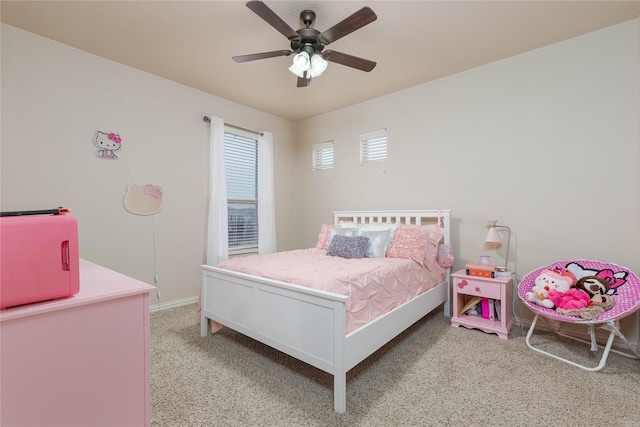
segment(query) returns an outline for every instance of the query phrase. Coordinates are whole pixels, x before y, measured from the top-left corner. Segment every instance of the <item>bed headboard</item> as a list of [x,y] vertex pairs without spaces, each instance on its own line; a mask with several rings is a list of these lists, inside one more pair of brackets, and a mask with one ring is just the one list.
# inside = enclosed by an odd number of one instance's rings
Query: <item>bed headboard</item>
[[338,224],[342,221],[351,221],[360,224],[381,223],[425,225],[438,223],[438,218],[441,218],[443,227],[445,229],[444,244],[451,245],[450,236],[450,220],[451,210],[447,209],[439,210],[406,210],[384,211],[334,211],[334,224]]

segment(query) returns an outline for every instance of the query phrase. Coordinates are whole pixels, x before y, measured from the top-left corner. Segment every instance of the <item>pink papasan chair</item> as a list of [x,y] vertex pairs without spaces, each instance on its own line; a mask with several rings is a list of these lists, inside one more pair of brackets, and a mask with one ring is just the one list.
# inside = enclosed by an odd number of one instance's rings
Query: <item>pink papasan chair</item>
[[[522,301],[535,315],[526,337],[526,343],[531,349],[579,368],[589,371],[599,371],[604,367],[610,351],[632,358],[640,359],[639,349],[634,349],[627,339],[620,331],[619,320],[633,313],[640,308],[640,279],[628,269],[614,264],[588,260],[574,260],[570,261],[558,261],[546,266],[541,267],[527,274],[518,286],[518,295]],[[607,293],[614,302],[613,306],[602,314],[592,319],[586,320],[578,316],[571,316],[559,313],[555,308],[547,308],[526,300],[526,294],[531,291],[535,283],[535,279],[545,270],[561,269],[566,268],[579,279],[586,276],[595,276],[606,281],[609,289]],[[590,342],[567,335],[560,331],[563,323],[587,325],[591,346],[591,351],[595,352],[599,349],[596,340],[595,328],[601,328],[609,331],[609,336],[599,363],[596,367],[589,367],[548,352],[531,344],[531,339],[539,317],[545,318],[555,332],[559,335],[586,343]],[[616,336],[628,346],[631,353],[622,352],[611,348]]]

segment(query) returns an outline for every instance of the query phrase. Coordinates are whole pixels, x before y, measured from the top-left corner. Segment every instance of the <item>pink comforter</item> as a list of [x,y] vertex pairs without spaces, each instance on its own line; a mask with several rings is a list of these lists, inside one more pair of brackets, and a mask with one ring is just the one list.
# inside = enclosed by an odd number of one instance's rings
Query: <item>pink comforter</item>
[[376,258],[348,259],[326,255],[326,250],[312,248],[306,249],[230,259],[219,263],[217,267],[271,279],[349,296],[347,304],[347,334],[355,330],[433,287],[444,280],[445,272],[436,262],[431,271],[412,260],[395,258]]

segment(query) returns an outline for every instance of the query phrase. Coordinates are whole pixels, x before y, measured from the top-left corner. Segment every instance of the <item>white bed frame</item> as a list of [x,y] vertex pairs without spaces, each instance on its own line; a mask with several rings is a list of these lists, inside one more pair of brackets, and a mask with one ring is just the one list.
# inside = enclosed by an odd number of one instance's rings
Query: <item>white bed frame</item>
[[[346,412],[346,373],[363,360],[428,313],[444,303],[444,315],[450,316],[450,270],[447,268],[445,281],[410,301],[368,324],[346,335],[346,308],[347,296],[312,289],[296,285],[203,265],[202,269],[201,310],[201,336],[208,336],[208,319],[213,320],[333,375],[334,379],[334,410],[339,413]],[[424,211],[346,211],[334,212],[334,223],[341,221],[353,221],[360,224],[373,223],[426,224],[436,223],[440,214],[445,229],[444,244],[450,244],[450,210],[428,210]]]

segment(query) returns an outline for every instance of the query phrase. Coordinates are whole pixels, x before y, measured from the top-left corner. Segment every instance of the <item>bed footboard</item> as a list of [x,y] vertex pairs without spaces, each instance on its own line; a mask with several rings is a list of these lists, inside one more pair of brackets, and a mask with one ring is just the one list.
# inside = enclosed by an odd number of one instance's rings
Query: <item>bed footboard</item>
[[448,285],[444,282],[353,333],[346,335],[346,304],[348,297],[208,266],[202,266],[201,336],[207,336],[209,332],[209,318],[309,364],[334,376],[334,410],[339,413],[346,412],[346,373],[352,368],[426,314],[447,300]]
[[202,266],[203,271],[202,290],[201,330],[202,337],[208,334],[208,318],[220,323],[325,371],[334,374],[336,370],[335,366],[344,361],[337,361],[337,354],[344,353],[344,346],[346,322],[345,318],[347,297],[342,295],[317,291],[303,287],[270,280],[208,266]]

